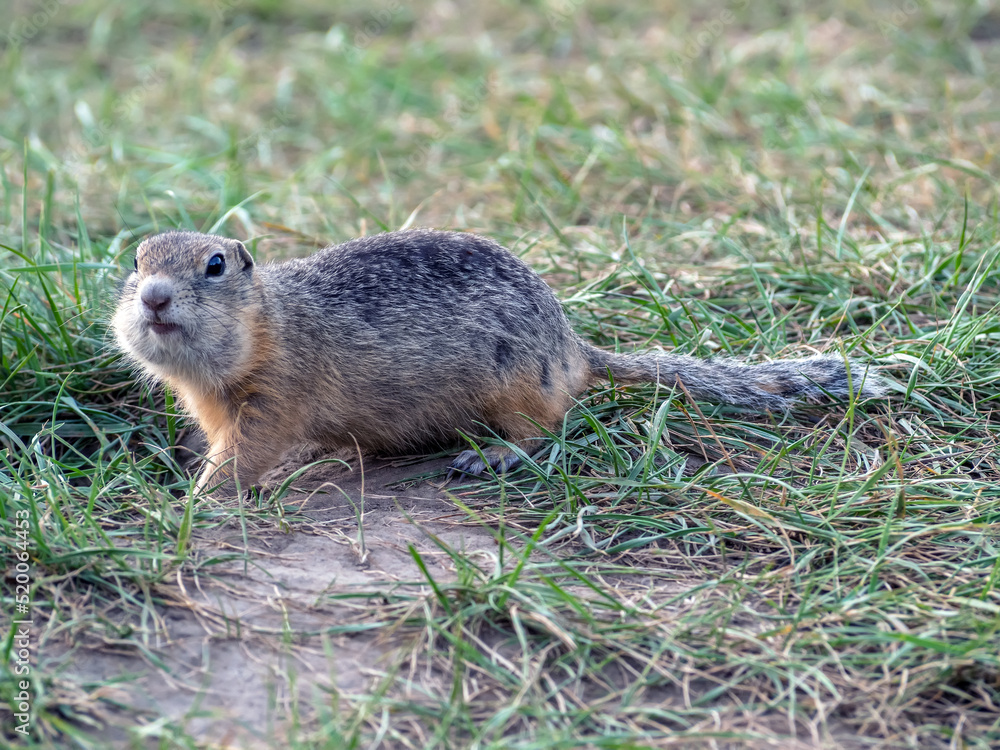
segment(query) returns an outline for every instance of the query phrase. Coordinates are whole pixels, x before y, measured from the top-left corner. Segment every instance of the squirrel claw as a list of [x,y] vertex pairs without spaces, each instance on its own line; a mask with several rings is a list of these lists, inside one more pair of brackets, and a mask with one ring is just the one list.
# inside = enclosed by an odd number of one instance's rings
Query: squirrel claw
[[[464,450],[451,463],[448,473],[448,480],[463,474],[479,476],[485,473],[488,465],[498,473],[504,473],[521,463],[521,459],[510,449],[494,446],[490,446],[482,449],[482,458],[476,450]],[[483,456],[486,460],[484,463]]]

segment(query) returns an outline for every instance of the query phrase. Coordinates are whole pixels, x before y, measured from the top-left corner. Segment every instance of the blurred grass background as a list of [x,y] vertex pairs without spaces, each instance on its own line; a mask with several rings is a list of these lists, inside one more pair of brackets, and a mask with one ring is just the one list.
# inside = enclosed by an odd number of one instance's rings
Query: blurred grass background
[[[424,656],[464,685],[473,660],[497,685],[490,702],[456,701],[448,690],[408,702],[383,688],[336,705],[324,720],[295,727],[274,746],[568,747],[773,742],[896,747],[991,747],[1000,741],[998,474],[998,171],[1000,14],[987,2],[584,2],[238,2],[14,2],[3,5],[0,69],[0,532],[4,570],[15,567],[14,509],[30,508],[34,606],[54,643],[106,633],[137,648],[166,576],[189,569],[191,526],[218,524],[227,510],[176,500],[188,482],[166,453],[180,427],[169,400],[132,382],[107,343],[105,324],[136,238],[176,225],[248,238],[259,260],[302,255],[321,245],[410,223],[488,233],[527,258],[559,292],[578,331],[603,346],[659,345],[698,355],[793,356],[839,348],[873,360],[894,382],[890,406],[806,412],[781,423],[704,406],[704,415],[644,388],[595,392],[536,463],[503,482],[478,485],[488,523],[498,490],[519,500],[506,510],[539,535],[586,522],[586,536],[561,537],[562,568],[528,562],[496,576],[455,555],[464,583],[431,599],[418,626],[447,637],[489,625],[562,680],[529,689],[484,656],[426,641]],[[85,746],[100,686],[68,684],[45,658],[33,673],[35,742]],[[558,623],[578,647],[545,661],[562,640],[550,631],[525,642],[497,587],[533,592],[520,605]],[[674,599],[623,592],[601,576],[626,570],[673,582],[698,578],[697,593]],[[638,688],[674,683],[682,673],[708,679],[680,711],[629,703]],[[612,699],[588,703],[578,686],[618,657],[639,671]],[[614,615],[611,624],[560,588],[541,585],[569,572],[589,579]],[[181,723],[165,723],[162,746],[198,744]],[[15,680],[0,671],[0,694],[9,701]],[[692,452],[705,463],[694,476],[684,472]],[[7,585],[1,618],[14,610]]]

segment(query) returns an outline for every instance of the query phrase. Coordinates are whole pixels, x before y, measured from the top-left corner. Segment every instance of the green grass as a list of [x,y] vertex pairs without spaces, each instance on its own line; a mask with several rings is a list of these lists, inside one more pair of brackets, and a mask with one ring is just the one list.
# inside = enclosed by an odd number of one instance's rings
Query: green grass
[[[170,580],[212,567],[198,553],[191,533],[229,523],[302,522],[266,502],[240,511],[190,499],[190,481],[169,456],[181,421],[159,391],[136,384],[118,360],[106,330],[116,283],[129,269],[136,238],[175,225],[248,238],[259,259],[303,255],[319,244],[412,223],[485,232],[522,254],[557,289],[578,332],[604,347],[659,346],[701,356],[788,357],[831,349],[874,361],[891,381],[890,398],[867,406],[805,407],[789,416],[751,416],[650,387],[595,390],[522,471],[455,490],[468,518],[498,535],[494,566],[443,544],[458,578],[351,596],[356,619],[330,626],[332,634],[379,627],[406,637],[371,689],[308,708],[275,747],[548,747],[742,746],[795,736],[806,744],[858,737],[859,746],[988,748],[1000,743],[1000,271],[997,108],[993,80],[1000,52],[972,3],[716,3],[693,11],[684,3],[506,2],[488,9],[457,3],[384,3],[378,16],[359,2],[334,10],[319,2],[83,3],[58,8],[36,33],[0,56],[0,287],[0,513],[1,623],[14,611],[19,510],[28,510],[35,636],[33,744],[99,747],[101,687],[69,681],[45,652],[60,643],[101,641],[157,659],[150,635],[160,631]],[[18,693],[11,625],[0,680],[3,703]],[[183,725],[168,722],[153,733],[163,747],[199,745]],[[15,2],[12,34],[36,6]],[[416,669],[432,677],[404,688]]]

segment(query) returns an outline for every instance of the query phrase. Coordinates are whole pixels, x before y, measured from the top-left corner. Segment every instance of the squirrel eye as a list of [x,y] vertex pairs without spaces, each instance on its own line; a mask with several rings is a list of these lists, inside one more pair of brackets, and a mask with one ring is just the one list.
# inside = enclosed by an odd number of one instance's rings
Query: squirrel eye
[[138,257],[137,253],[134,257],[134,267],[137,272],[138,270]]
[[221,276],[225,270],[225,259],[223,254],[214,254],[208,262],[205,273],[207,277],[214,277]]

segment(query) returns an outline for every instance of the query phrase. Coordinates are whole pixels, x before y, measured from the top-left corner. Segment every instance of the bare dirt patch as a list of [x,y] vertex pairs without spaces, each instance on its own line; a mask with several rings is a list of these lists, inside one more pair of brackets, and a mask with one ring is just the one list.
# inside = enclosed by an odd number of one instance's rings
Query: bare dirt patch
[[[363,476],[356,458],[350,468],[337,464],[318,466],[300,479],[284,501],[286,516],[295,516],[288,527],[247,525],[246,536],[238,521],[196,537],[197,556],[206,564],[179,573],[174,581],[155,592],[167,606],[159,609],[156,621],[144,624],[148,652],[123,653],[108,639],[89,637],[71,647],[50,646],[48,656],[65,662],[65,677],[82,684],[120,680],[120,692],[104,690],[90,697],[111,700],[123,709],[113,723],[124,727],[127,712],[148,717],[150,737],[159,734],[154,724],[175,724],[199,739],[249,746],[266,738],[281,739],[294,720],[307,721],[316,707],[331,704],[331,693],[359,694],[380,678],[379,659],[412,638],[412,633],[391,634],[370,616],[380,603],[379,592],[389,595],[401,587],[416,595],[429,588],[409,548],[415,548],[435,581],[452,581],[456,570],[433,537],[467,555],[489,555],[497,547],[492,531],[468,522],[443,489],[444,460],[408,464],[365,458]],[[278,481],[296,465],[293,458],[268,477]],[[438,482],[412,481],[412,477],[440,473]],[[207,563],[213,558],[231,555],[232,561]],[[125,736],[111,729],[107,739]]]

